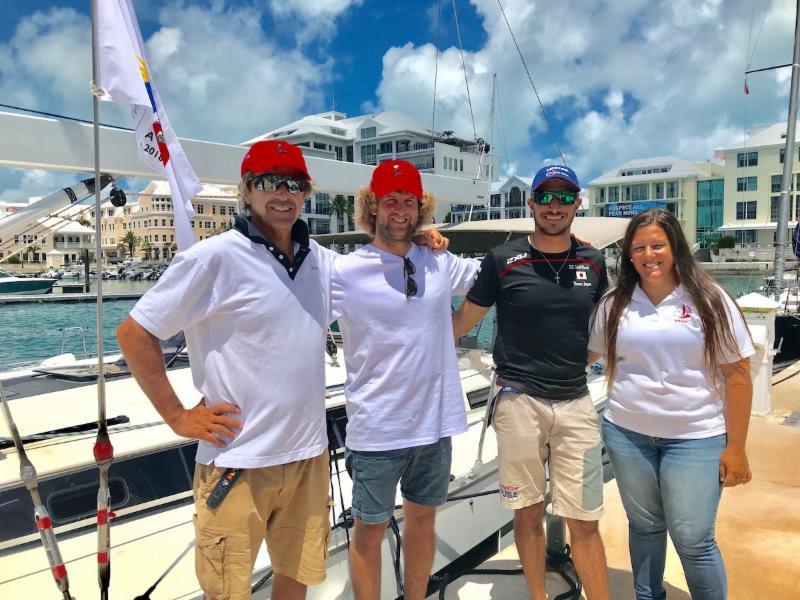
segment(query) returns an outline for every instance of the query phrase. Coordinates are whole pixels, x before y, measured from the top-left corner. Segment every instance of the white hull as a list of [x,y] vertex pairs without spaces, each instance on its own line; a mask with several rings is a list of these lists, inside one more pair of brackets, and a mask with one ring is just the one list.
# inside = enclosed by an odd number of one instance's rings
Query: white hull
[[[128,599],[144,592],[193,540],[191,493],[187,491],[170,498],[174,503],[155,512],[126,516],[129,510],[120,510],[112,528],[112,584],[110,598]],[[447,503],[437,512],[437,541],[434,572],[440,570],[509,523],[513,513],[500,507],[496,494]],[[143,452],[152,452],[180,442],[159,419],[131,378],[107,381],[108,415],[131,415],[131,424],[110,432],[117,460]],[[36,534],[27,536],[28,543],[22,546],[9,542],[0,543],[0,598],[47,598],[58,594]],[[450,487],[450,496],[496,490],[496,442],[491,428],[486,435],[482,464],[476,467],[477,448],[486,407],[479,407],[468,412],[469,431],[453,438],[453,481]],[[55,397],[37,396],[10,402],[22,435],[64,426],[64,414],[69,413],[71,422],[83,422],[95,419],[96,404],[93,385],[58,392]],[[96,567],[96,537],[91,517],[76,524],[58,529],[60,548],[68,570],[73,595],[80,600],[98,595]],[[42,479],[86,465],[95,437],[91,434],[36,443],[25,446]],[[309,599],[353,598],[349,578],[346,532],[337,527],[331,535],[326,583],[309,588]],[[193,551],[189,552],[159,586],[154,598],[202,598],[194,573]],[[388,529],[383,548],[382,599],[398,597],[393,566],[394,537]],[[170,371],[170,379],[187,405],[195,402],[200,394],[192,387],[189,368]],[[0,460],[0,490],[18,484],[16,451],[5,450],[5,460]],[[488,387],[486,372],[478,373],[462,358],[462,382],[465,394]],[[345,505],[350,505],[350,484],[341,458],[338,463]],[[256,582],[269,565],[266,550],[263,546],[253,575]],[[604,403],[601,381],[596,379],[590,386],[598,407]],[[342,392],[333,392],[328,399],[328,407],[342,406]],[[342,381],[343,369],[329,367],[329,381]],[[269,582],[253,596],[268,599],[271,590]],[[337,517],[342,511],[338,488],[333,499]],[[61,417],[42,407],[60,406]],[[402,509],[395,512],[399,527],[403,528]]]

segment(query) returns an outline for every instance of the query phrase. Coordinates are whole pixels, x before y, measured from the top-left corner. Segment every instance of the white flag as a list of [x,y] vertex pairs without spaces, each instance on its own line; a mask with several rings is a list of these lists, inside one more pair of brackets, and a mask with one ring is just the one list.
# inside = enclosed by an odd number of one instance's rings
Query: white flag
[[149,69],[137,20],[130,0],[97,0],[96,14],[98,31],[98,80],[96,84],[103,94],[99,99],[131,104],[135,125],[135,133],[139,156],[150,169],[166,177],[172,194],[177,248],[182,251],[196,242],[189,219],[195,214],[190,201],[202,188],[199,181],[170,125],[162,102]]

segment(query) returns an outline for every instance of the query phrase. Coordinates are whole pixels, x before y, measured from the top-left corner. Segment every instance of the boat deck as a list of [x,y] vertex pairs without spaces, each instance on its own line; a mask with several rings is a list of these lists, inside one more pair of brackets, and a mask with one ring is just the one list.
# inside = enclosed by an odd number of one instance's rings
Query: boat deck
[[[730,600],[762,600],[770,598],[800,598],[800,514],[797,509],[800,497],[800,427],[781,424],[787,416],[800,411],[800,362],[775,376],[771,412],[764,417],[752,417],[747,446],[753,477],[749,484],[725,490],[719,510],[716,536],[727,566]],[[610,597],[614,600],[634,599],[631,568],[627,544],[627,523],[615,479],[605,485],[606,512],[600,522],[609,568]],[[475,600],[497,599],[508,600],[529,598],[523,576],[467,575],[450,584],[445,593],[446,599]],[[669,544],[664,586],[670,600],[691,600],[678,556]],[[520,567],[516,547],[512,544],[478,568],[512,569]],[[547,588],[550,599],[568,590],[558,574],[547,573]]]

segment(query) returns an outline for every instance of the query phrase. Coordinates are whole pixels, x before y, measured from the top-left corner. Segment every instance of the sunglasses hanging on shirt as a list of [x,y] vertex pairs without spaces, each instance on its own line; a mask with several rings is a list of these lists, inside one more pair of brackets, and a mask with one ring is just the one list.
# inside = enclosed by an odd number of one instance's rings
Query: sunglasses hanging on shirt
[[306,179],[289,177],[285,175],[271,174],[266,174],[255,177],[252,181],[253,187],[258,190],[268,193],[276,193],[281,185],[285,186],[289,193],[297,193],[307,190],[307,183]]
[[415,266],[411,260],[403,256],[404,266],[404,275],[406,282],[406,288],[405,293],[407,298],[416,296],[418,291],[417,282],[413,279],[412,275],[414,275],[416,271]]
[[533,198],[533,202],[540,205],[550,205],[553,201],[557,201],[561,205],[573,205],[578,198],[578,193],[574,191],[544,191],[538,190],[534,192]]

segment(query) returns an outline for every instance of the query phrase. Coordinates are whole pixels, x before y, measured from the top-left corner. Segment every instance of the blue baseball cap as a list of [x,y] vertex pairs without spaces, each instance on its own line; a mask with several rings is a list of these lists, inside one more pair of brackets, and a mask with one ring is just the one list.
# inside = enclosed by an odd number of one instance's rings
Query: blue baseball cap
[[542,168],[538,171],[534,177],[531,190],[535,191],[545,183],[550,180],[557,179],[563,180],[572,186],[576,192],[581,190],[576,173],[569,167],[558,165],[550,165]]

